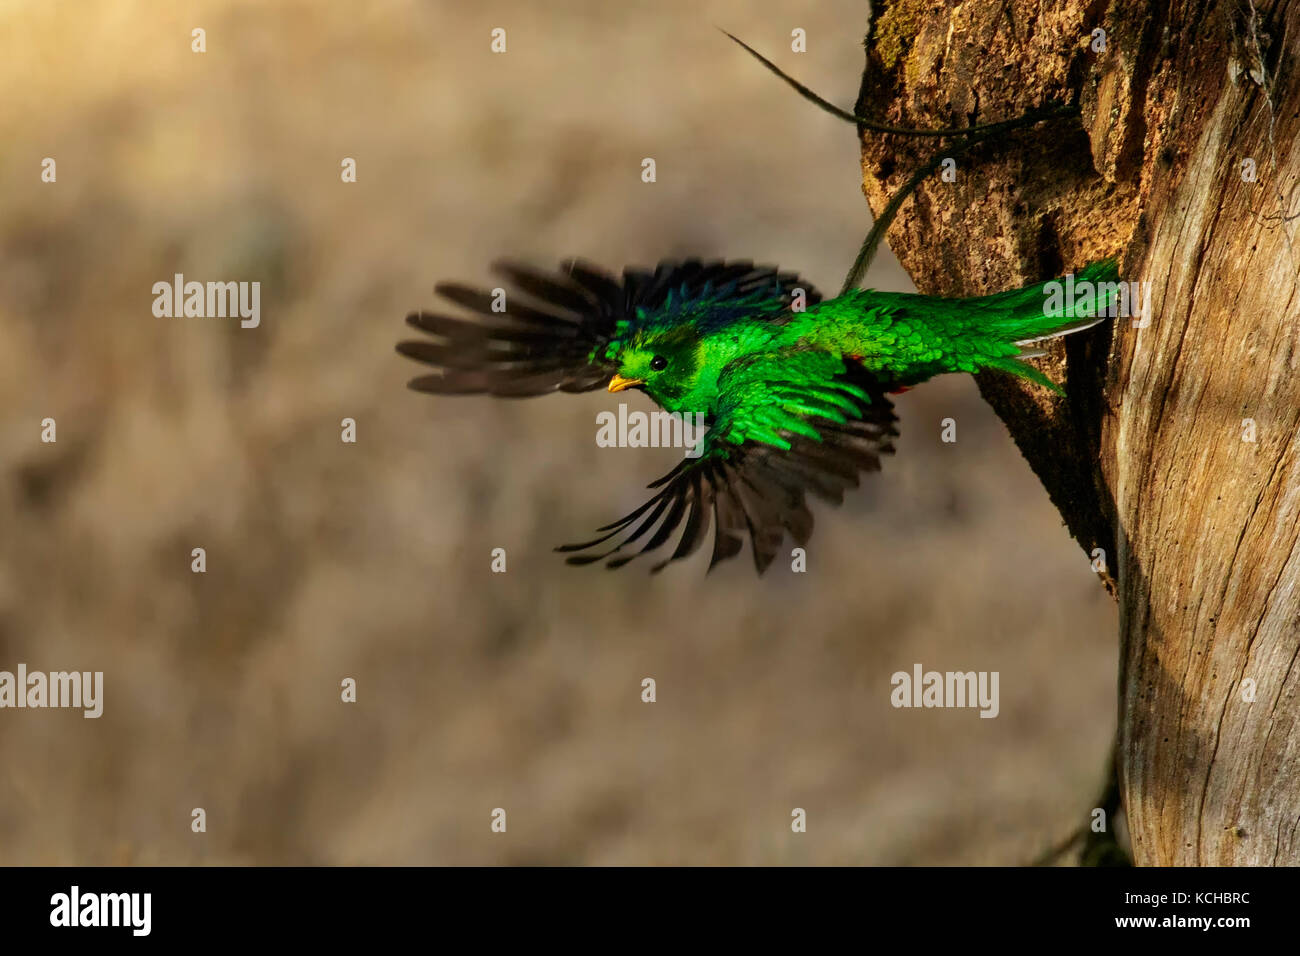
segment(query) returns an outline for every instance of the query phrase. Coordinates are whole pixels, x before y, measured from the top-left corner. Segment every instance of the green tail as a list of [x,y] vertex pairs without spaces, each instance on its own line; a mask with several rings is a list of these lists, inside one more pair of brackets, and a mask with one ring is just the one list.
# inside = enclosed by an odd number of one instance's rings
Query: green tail
[[[965,301],[964,305],[974,313],[987,316],[981,327],[1005,343],[1022,347],[1088,328],[1112,315],[1119,295],[1119,274],[1116,260],[1108,259],[1088,265],[1073,280],[1072,287],[1063,279],[1056,279],[1023,288]],[[1041,351],[1023,350],[1018,356],[990,357],[983,365],[1028,379],[1059,393],[1064,392],[1057,384],[1021,359],[1045,354]]]

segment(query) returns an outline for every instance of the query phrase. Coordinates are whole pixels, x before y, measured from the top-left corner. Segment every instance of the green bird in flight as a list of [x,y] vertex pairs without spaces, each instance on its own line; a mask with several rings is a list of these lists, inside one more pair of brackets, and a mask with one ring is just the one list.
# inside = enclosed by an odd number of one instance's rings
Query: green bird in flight
[[711,566],[740,552],[747,537],[760,575],[777,555],[787,532],[798,545],[807,544],[814,525],[807,494],[838,505],[846,489],[857,486],[859,473],[879,470],[881,454],[892,453],[897,421],[889,395],[943,373],[997,370],[1061,390],[1024,358],[1044,354],[1026,346],[1094,325],[1116,297],[1117,268],[1113,260],[1090,265],[1075,278],[1071,302],[1049,294],[1048,282],[983,297],[955,299],[857,289],[826,301],[798,275],[744,261],[665,261],[652,271],[627,268],[619,278],[582,261],[566,261],[556,275],[505,262],[494,267],[513,286],[504,303],[491,293],[455,283],[438,284],[435,291],[470,314],[413,313],[406,322],[429,337],[399,342],[397,351],[436,370],[411,380],[410,388],[435,394],[522,397],[559,392],[640,389],[668,413],[703,413],[708,429],[697,457],[688,457],[649,487],[658,491],[638,509],[599,530],[595,540],[559,547],[574,565],[604,560],[611,569],[677,540],[653,571],[694,553],[714,530]]

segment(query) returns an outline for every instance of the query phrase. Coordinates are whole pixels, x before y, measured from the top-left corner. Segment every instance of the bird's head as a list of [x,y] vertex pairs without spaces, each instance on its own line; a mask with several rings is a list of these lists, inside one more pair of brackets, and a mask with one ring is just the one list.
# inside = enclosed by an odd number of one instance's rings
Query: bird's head
[[700,386],[702,363],[700,335],[691,328],[686,326],[671,329],[639,332],[615,351],[612,357],[618,364],[618,370],[609,383],[608,390],[613,393],[634,387],[643,390],[662,407],[670,411],[677,410]]

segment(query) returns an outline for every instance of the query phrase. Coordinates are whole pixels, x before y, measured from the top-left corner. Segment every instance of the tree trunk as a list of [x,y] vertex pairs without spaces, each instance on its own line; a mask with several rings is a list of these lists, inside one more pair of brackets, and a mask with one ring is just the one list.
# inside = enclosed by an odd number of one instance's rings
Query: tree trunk
[[[858,113],[905,127],[961,126],[1016,116],[1050,101],[1079,103],[1081,115],[1009,135],[957,157],[955,183],[930,175],[890,228],[888,240],[921,291],[949,296],[988,293],[1073,271],[1107,255],[1120,255],[1122,276],[1151,294],[1143,328],[1124,316],[1056,344],[1043,369],[1068,387],[1064,400],[1005,376],[981,375],[979,383],[1089,557],[1100,548],[1120,610],[1119,778],[1136,861],[1142,864],[1300,864],[1300,547],[1300,217],[1300,187],[1300,1],[985,0],[884,0],[876,4]],[[865,193],[876,211],[942,143],[867,131],[861,135]]]

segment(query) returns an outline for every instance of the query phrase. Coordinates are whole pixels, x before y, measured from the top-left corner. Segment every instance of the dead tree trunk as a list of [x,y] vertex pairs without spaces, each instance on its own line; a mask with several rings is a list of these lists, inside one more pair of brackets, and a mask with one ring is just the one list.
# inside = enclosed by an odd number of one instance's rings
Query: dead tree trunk
[[[955,182],[931,175],[903,208],[887,239],[922,291],[950,295],[987,293],[1073,271],[1103,256],[1119,254],[1123,276],[1151,289],[1145,328],[1122,317],[1056,346],[1045,370],[1068,385],[1064,400],[1001,376],[981,376],[980,390],[1001,416],[1085,552],[1101,549],[1120,608],[1119,742],[1122,795],[1138,864],[1300,864],[1300,209],[1300,0],[879,0],[867,42],[867,65],[857,112],[902,126],[958,126],[1013,117],[1050,101],[1079,103],[1082,116],[1011,134],[957,158]],[[940,145],[866,131],[862,136],[865,193],[876,211]]]

